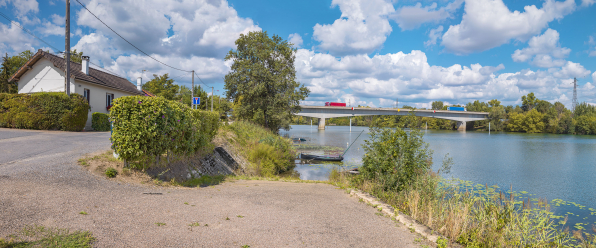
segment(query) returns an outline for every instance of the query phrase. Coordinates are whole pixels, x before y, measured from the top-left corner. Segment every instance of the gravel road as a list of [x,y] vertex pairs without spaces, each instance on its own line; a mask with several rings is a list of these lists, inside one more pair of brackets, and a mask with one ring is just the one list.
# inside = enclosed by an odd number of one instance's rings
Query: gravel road
[[[140,185],[122,184],[94,176],[76,164],[76,160],[85,154],[109,149],[109,133],[91,132],[74,133],[70,132],[0,129],[0,237],[4,237],[19,230],[26,225],[35,224],[77,230],[90,230],[97,239],[94,246],[101,247],[239,247],[246,245],[253,247],[420,247],[415,241],[416,236],[387,218],[376,215],[377,211],[331,185],[324,184],[257,181],[237,181],[204,188],[168,188]],[[188,226],[196,222],[200,226]],[[80,215],[83,210],[89,215]],[[155,223],[166,223],[162,227]],[[149,195],[143,193],[162,193]]]

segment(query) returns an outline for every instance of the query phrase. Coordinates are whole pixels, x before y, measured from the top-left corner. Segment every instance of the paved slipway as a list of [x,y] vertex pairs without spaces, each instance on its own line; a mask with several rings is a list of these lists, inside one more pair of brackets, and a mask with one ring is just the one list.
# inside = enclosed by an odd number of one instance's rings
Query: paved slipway
[[[85,154],[109,149],[109,132],[70,132],[0,129],[0,237],[4,237],[32,224],[76,230],[90,230],[97,239],[94,245],[98,247],[239,247],[246,245],[253,247],[421,247],[415,242],[416,236],[403,226],[399,226],[388,218],[376,215],[376,210],[360,202],[343,191],[326,184],[255,181],[238,181],[205,188],[168,188],[123,184],[93,175],[78,165],[76,160]],[[201,225],[191,227],[191,222]],[[89,215],[80,215],[83,210]],[[162,227],[155,223],[166,223]],[[163,193],[149,195],[144,193]]]

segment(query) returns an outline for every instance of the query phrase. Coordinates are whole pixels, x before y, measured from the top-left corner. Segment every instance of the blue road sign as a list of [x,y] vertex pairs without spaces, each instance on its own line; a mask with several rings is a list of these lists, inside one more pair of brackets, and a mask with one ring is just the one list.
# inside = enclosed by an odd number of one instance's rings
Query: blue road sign
[[200,105],[200,97],[194,97],[192,102],[193,102],[194,105]]

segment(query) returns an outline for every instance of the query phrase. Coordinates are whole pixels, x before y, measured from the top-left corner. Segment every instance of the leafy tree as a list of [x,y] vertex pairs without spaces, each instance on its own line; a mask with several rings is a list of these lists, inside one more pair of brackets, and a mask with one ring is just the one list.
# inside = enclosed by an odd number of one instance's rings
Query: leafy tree
[[179,89],[178,85],[174,84],[174,79],[169,79],[167,73],[161,76],[155,74],[153,75],[154,79],[151,80],[143,85],[143,89],[148,91],[157,96],[163,97],[169,100],[179,100],[178,93]]
[[25,50],[27,51],[22,52],[18,55],[10,57],[6,54],[2,59],[2,63],[0,67],[0,93],[4,92],[5,93],[17,93],[18,89],[18,82],[8,82],[11,77],[34,55],[30,50]]
[[491,109],[489,113],[489,119],[492,125],[491,124],[491,129],[495,131],[499,131],[503,130],[503,119],[506,119],[506,114],[505,110],[503,106],[498,106],[491,108]]
[[381,183],[386,190],[395,190],[400,191],[411,184],[417,176],[428,172],[431,165],[432,151],[428,149],[428,144],[423,141],[423,133],[415,129],[409,132],[404,131],[400,128],[384,128],[372,127],[370,133],[370,139],[365,141],[365,145],[363,147],[366,152],[363,158],[363,164],[360,170],[364,178]]
[[531,93],[530,93],[526,96],[522,96],[522,109],[525,111],[529,111],[533,109],[537,103],[538,99],[535,96],[533,92]]
[[496,99],[492,99],[494,100],[490,100],[488,103],[491,108],[493,107],[497,107],[501,106],[500,104],[502,103]]
[[83,54],[82,50],[81,52],[77,52],[77,50],[75,49],[73,50],[72,50],[70,54],[71,58],[71,61],[74,62],[78,63],[82,63],[82,58]]
[[550,102],[542,100],[537,100],[537,102],[535,108],[541,113],[545,113],[553,107],[553,103],[552,105]]
[[544,115],[536,110],[537,109],[533,109],[526,113],[523,123],[523,130],[527,132],[528,133],[539,133],[544,131],[545,125],[543,121]]
[[443,105],[444,105],[442,101],[433,101],[432,104],[432,110],[441,110],[443,109]]
[[509,121],[507,125],[507,130],[513,132],[520,132],[524,131],[524,125],[525,115],[522,113],[515,112],[511,112],[509,115]]
[[480,100],[476,100],[472,103],[468,103],[466,106],[467,111],[478,112],[487,112],[489,111],[489,107],[488,104],[478,101]]
[[586,115],[587,116],[595,116],[596,114],[596,106],[589,105],[588,103],[584,102],[582,103],[577,105],[574,112],[574,117],[578,117]]
[[250,32],[246,35],[242,34],[236,41],[237,50],[232,50],[226,55],[225,60],[233,60],[231,70],[225,77],[225,88],[227,92],[227,98],[233,100],[235,104],[234,115],[239,118],[251,120],[277,133],[280,128],[288,129],[292,115],[300,110],[299,101],[305,99],[310,92],[305,86],[296,82],[296,70],[294,65],[296,49],[291,47],[289,43],[276,35],[270,38],[266,32]]

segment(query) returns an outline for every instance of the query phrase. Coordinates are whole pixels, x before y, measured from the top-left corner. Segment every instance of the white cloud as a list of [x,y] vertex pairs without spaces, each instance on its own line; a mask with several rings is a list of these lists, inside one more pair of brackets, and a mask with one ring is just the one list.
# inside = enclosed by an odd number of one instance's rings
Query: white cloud
[[299,33],[292,33],[294,34],[290,34],[288,38],[288,42],[293,44],[295,48],[301,47],[303,44],[303,40]]
[[37,1],[35,0],[0,0],[0,7],[5,7],[12,3],[13,6],[15,10],[16,8],[16,13],[19,18],[29,14],[29,12],[35,13],[39,12],[39,5]]
[[592,75],[593,84],[594,82],[596,85],[596,70]]
[[589,40],[584,43],[590,46],[590,47],[587,52],[590,57],[596,56],[596,42],[594,38],[594,36],[589,36]]
[[562,48],[559,43],[559,33],[555,30],[549,29],[539,36],[532,37],[528,43],[529,46],[520,50],[516,50],[512,56],[513,60],[517,62],[524,62],[529,61],[533,65],[546,68],[555,67],[560,67],[565,65],[566,61],[564,58],[568,56],[571,51],[569,48]]
[[588,7],[596,3],[596,0],[582,0],[582,5],[580,6],[584,7]]
[[570,61],[566,61],[568,62],[559,71],[553,72],[553,76],[560,78],[575,78],[573,77],[581,78],[590,75],[590,70],[586,70],[582,65],[578,63],[574,63]]
[[456,0],[444,7],[437,9],[437,2],[433,3],[429,6],[423,7],[420,2],[413,6],[405,6],[398,9],[392,17],[398,24],[402,30],[410,30],[418,27],[423,24],[428,22],[437,23],[445,20],[452,17],[453,12],[460,8],[464,0]]
[[14,54],[19,53],[25,50],[34,50],[34,46],[38,42],[35,40],[16,25],[11,23],[10,26],[0,23],[0,54],[6,54],[4,53]]
[[442,35],[443,29],[444,29],[443,26],[439,26],[439,27],[430,30],[429,35],[429,40],[425,42],[424,43],[426,47],[436,45],[437,41]]
[[341,55],[369,53],[381,47],[392,30],[388,20],[388,15],[395,11],[392,3],[384,0],[332,0],[332,7],[339,6],[342,13],[340,19],[335,20],[333,24],[316,24],[313,28],[313,35],[314,39],[320,42],[320,48],[329,52],[334,55]]
[[511,40],[525,41],[531,37],[540,33],[551,21],[562,18],[575,10],[576,5],[574,0],[565,0],[564,2],[552,0],[546,0],[540,9],[533,5],[524,7],[524,12],[515,11],[511,12],[502,0],[467,0],[464,8],[465,12],[463,16],[460,24],[450,26],[443,36],[441,45],[445,46],[446,50],[458,54],[466,54],[474,52],[487,50],[501,45],[507,43]]
[[42,25],[35,29],[44,36],[55,35],[64,37],[65,33],[65,28],[48,21],[44,20]]
[[[95,14],[111,27],[117,27],[117,31],[129,41],[148,53],[164,55],[169,54],[186,57],[195,56],[215,57],[222,58],[231,48],[236,48],[234,43],[240,34],[261,30],[251,19],[239,17],[236,11],[224,0],[163,1],[153,0],[140,2],[131,0],[122,1],[96,0],[91,0],[86,6]],[[114,40],[113,45],[123,52],[129,52],[138,53],[135,49],[114,34],[84,9],[81,9],[77,14],[77,24],[95,29],[99,33]],[[161,41],[170,37],[169,42],[165,43]]]

